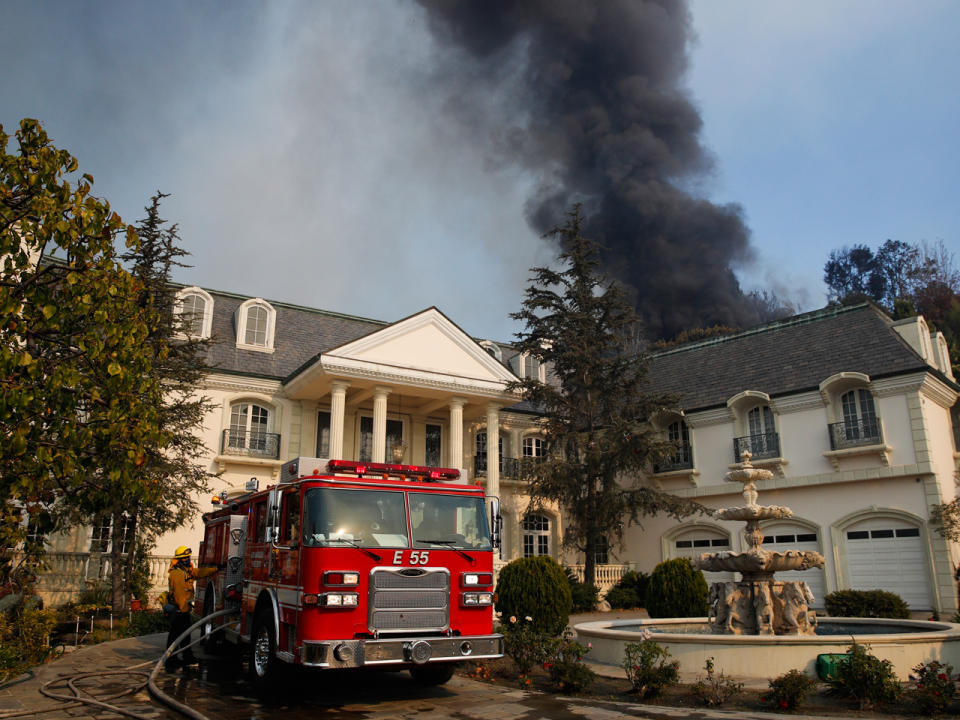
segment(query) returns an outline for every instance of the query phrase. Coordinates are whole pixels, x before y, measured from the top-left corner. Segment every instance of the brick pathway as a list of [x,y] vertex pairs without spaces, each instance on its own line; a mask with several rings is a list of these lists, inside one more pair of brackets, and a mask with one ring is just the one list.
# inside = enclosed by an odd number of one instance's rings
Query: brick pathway
[[[348,673],[291,671],[284,690],[269,701],[255,697],[241,678],[239,662],[220,659],[171,675],[162,673],[157,681],[161,689],[214,720],[391,720],[609,720],[613,718],[759,718],[788,717],[803,720],[805,716],[757,713],[749,715],[719,711],[675,709],[556,696],[507,688],[456,677],[440,688],[423,688],[413,684],[406,673],[372,672]],[[0,720],[10,711],[53,709],[31,717],[112,720],[119,716],[107,710],[87,707],[69,708],[39,694],[39,686],[50,680],[85,673],[119,670],[159,657],[165,636],[160,634],[105,643],[70,653],[52,663],[36,669],[33,675],[0,689]],[[144,691],[111,702],[155,720],[179,719],[184,717],[159,704]],[[104,676],[95,695],[126,686],[123,678]]]

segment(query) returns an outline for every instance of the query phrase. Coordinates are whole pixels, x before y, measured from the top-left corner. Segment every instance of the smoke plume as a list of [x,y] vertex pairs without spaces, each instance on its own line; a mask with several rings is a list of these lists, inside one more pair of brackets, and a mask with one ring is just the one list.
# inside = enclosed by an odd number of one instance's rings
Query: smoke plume
[[671,337],[683,329],[718,324],[744,326],[760,321],[756,299],[742,292],[731,266],[751,259],[749,236],[739,205],[715,205],[696,194],[696,183],[711,173],[711,158],[699,139],[702,122],[683,85],[691,36],[691,15],[685,0],[418,0],[427,11],[430,29],[444,51],[438,78],[449,95],[448,109],[461,122],[475,124],[479,140],[491,144],[491,163],[518,162],[532,177],[532,190],[526,205],[528,223],[541,233],[560,223],[574,202],[583,203],[587,234],[605,247],[605,272],[628,285],[649,337]]

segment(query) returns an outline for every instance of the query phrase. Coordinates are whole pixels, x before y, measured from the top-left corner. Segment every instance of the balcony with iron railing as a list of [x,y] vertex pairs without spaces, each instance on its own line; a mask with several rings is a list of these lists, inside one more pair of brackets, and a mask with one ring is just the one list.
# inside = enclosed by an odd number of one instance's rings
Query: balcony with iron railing
[[691,445],[680,445],[672,455],[654,464],[654,473],[664,473],[694,469]]
[[742,453],[750,452],[753,460],[775,458],[780,456],[779,434],[775,432],[750,435],[734,439],[734,461],[738,463],[742,462]]
[[281,434],[255,431],[250,432],[232,429],[223,430],[221,441],[220,454],[268,459],[279,459]]
[[[505,457],[501,456],[499,459],[499,473],[500,477],[512,478],[519,476],[519,465],[521,461],[516,458]],[[487,469],[487,458],[486,454],[478,454],[474,456],[474,477],[486,475]]]
[[850,420],[828,424],[830,438],[831,450],[837,450],[882,444],[883,440],[879,420],[875,417],[870,417],[854,420]]

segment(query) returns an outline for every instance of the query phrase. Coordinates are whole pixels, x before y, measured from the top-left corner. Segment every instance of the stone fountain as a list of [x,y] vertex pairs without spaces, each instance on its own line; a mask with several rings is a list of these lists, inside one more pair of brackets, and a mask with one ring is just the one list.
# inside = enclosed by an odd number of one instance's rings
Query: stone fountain
[[748,551],[740,553],[727,551],[701,554],[695,564],[703,571],[733,571],[741,573],[742,580],[713,583],[710,590],[710,625],[712,633],[743,635],[813,635],[816,628],[816,616],[808,607],[814,599],[807,582],[798,581],[775,581],[774,574],[778,571],[801,571],[824,566],[824,558],[819,552],[791,550],[782,553],[762,549],[763,533],[759,523],[764,520],[789,518],[793,514],[789,508],[781,506],[761,506],[757,504],[756,481],[773,477],[771,471],[751,466],[751,453],[745,452],[740,467],[726,474],[726,480],[743,483],[746,506],[721,509],[715,516],[720,519],[745,521]]

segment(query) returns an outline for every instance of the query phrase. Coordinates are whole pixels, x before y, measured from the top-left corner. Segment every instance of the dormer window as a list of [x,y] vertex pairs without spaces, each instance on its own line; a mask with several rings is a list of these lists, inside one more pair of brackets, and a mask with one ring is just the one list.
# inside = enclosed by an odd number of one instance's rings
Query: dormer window
[[272,306],[264,300],[257,298],[243,303],[238,309],[236,314],[237,336],[237,346],[246,349],[273,352],[276,311]]
[[213,308],[214,304],[213,299],[207,292],[198,287],[184,288],[178,293],[176,309],[180,322],[179,330],[181,335],[193,338],[207,338],[211,336]]
[[497,344],[490,341],[485,340],[478,343],[487,353],[498,361],[502,361],[502,352],[500,348]]

